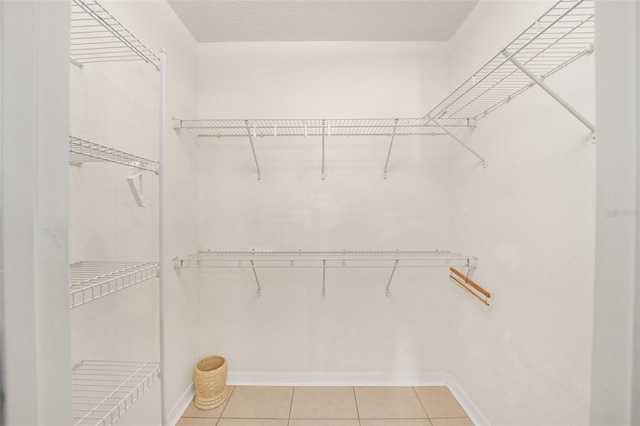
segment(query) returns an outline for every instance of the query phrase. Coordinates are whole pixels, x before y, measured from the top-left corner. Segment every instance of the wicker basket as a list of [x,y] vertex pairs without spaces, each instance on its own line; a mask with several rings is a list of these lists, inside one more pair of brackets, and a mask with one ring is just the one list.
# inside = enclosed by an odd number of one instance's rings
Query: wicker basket
[[227,364],[225,358],[218,356],[211,356],[200,360],[196,365],[194,369],[194,382],[196,393],[194,404],[198,409],[205,410],[216,408],[224,402],[227,396],[227,389],[226,385],[227,373]]

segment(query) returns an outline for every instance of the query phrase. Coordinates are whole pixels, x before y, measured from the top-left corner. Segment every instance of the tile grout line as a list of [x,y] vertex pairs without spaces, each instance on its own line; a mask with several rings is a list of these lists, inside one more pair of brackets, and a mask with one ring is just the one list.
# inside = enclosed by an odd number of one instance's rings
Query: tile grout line
[[233,387],[230,393],[228,393],[226,400],[222,409],[219,416],[218,417],[214,426],[217,426],[220,422],[222,418],[222,416],[229,402],[236,387]]
[[356,411],[357,415],[358,425],[361,426],[361,421],[360,417],[358,404],[355,390],[355,386],[352,386],[353,396],[354,394],[354,400],[356,407]]
[[412,390],[413,390],[425,414],[429,420],[429,423],[431,423],[430,418],[431,418],[423,403],[418,394],[415,386],[412,386]]
[[287,426],[289,426],[291,419],[292,410],[293,402],[296,386],[293,386],[291,398],[290,405],[289,415],[287,421]]

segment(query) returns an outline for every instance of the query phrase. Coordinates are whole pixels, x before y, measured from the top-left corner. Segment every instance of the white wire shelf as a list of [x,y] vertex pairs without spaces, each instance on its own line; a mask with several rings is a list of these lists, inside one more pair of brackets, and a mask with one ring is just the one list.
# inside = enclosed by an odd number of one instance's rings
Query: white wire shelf
[[122,151],[103,145],[73,136],[69,136],[69,162],[80,164],[87,162],[110,162],[128,166],[158,174],[159,162],[152,160]]
[[145,281],[158,276],[159,270],[159,263],[153,263],[99,261],[82,261],[70,265],[69,270],[70,298],[70,308],[74,308]]
[[73,420],[75,425],[109,426],[115,423],[144,393],[159,377],[160,368],[157,362],[96,361],[95,361],[86,360],[73,367],[72,376]]
[[90,63],[133,61],[144,61],[152,65],[159,71],[159,58],[99,3],[94,0],[72,0],[71,7],[71,34],[70,53],[72,62],[80,66]]
[[[328,137],[341,136],[364,136],[447,135],[441,128],[426,118],[382,118],[380,119],[225,119],[202,119],[176,120],[175,127],[185,129],[198,136],[211,137],[267,137],[290,136],[324,136]],[[448,127],[471,127],[475,125],[472,120],[452,118],[442,120],[442,124]]]
[[400,267],[463,267],[472,268],[477,265],[477,258],[449,251],[436,250],[432,251],[317,251],[202,251],[191,255],[173,258],[174,268],[252,268],[257,290],[257,296],[261,297],[261,287],[257,269],[268,268],[317,268],[322,269],[322,296],[326,295],[326,269],[337,268],[387,268],[391,270],[385,290],[386,295],[390,296],[390,288],[396,269]]
[[228,268],[342,268],[405,267],[471,267],[478,258],[448,251],[348,251],[341,251],[202,251],[195,254],[173,258],[174,267],[179,268],[199,267]]
[[424,117],[443,118],[462,118],[478,120],[535,84],[530,77],[511,61],[512,58],[523,65],[534,75],[543,80],[581,57],[593,51],[594,41],[594,0],[561,0],[496,55],[434,108]]

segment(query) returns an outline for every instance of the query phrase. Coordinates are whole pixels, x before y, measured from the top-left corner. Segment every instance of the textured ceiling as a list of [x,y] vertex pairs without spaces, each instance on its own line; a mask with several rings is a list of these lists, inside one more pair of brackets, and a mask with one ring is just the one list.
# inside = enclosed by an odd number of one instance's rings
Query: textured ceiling
[[359,0],[355,1],[347,0],[168,0],[171,5],[198,42],[277,41],[405,41],[414,40],[445,41],[452,36],[476,4],[478,0]]

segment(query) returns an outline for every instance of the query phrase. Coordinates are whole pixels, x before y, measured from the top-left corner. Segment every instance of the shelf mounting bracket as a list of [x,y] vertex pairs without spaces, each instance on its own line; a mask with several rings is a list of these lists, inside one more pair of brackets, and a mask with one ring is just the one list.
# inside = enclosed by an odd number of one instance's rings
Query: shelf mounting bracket
[[388,298],[390,295],[390,286],[397,267],[399,262],[399,258],[394,261],[394,265],[387,284],[385,293]]
[[321,180],[325,180],[325,121],[323,118],[322,123],[322,151],[321,170]]
[[397,127],[398,120],[397,117],[394,121],[394,125],[393,130],[391,137],[388,153],[385,165],[383,176],[384,179],[387,179],[387,175],[388,167],[389,162],[392,149]]
[[325,287],[326,268],[326,260],[323,260],[323,270],[322,289],[322,295],[324,298],[326,294]]
[[250,260],[251,267],[253,272],[257,287],[257,297],[260,297],[261,295],[261,289],[259,281],[255,267],[253,259]]
[[452,133],[437,120],[433,117],[429,115],[425,116],[430,120],[457,142],[470,152],[481,161],[482,167],[485,168],[486,166],[486,162],[483,157],[482,157],[461,140],[456,136]]
[[261,174],[256,154],[253,142],[252,134],[248,120],[245,120],[245,123],[250,144],[255,163],[257,172],[257,179],[260,180],[261,178]]
[[595,134],[596,130],[595,126],[580,113],[554,91],[540,78],[533,73],[526,67],[516,59],[505,49],[501,52],[505,57],[531,79],[534,83],[540,87],[572,114],[590,130],[592,134],[592,141],[595,141]]

